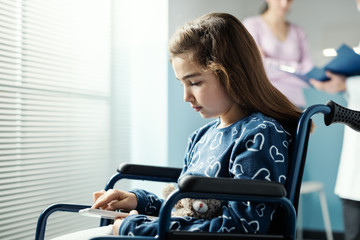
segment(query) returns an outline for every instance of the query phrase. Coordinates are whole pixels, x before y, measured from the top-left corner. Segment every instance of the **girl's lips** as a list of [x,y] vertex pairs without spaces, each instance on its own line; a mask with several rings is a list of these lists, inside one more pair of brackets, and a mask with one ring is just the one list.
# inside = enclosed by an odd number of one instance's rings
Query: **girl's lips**
[[197,112],[199,112],[200,111],[202,107],[193,107],[193,109]]

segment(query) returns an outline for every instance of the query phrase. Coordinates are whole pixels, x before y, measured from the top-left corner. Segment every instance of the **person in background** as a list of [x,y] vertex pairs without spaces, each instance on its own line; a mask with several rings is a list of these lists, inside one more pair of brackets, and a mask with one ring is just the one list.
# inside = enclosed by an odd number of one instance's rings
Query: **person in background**
[[[180,178],[186,175],[197,175],[211,177],[224,177],[238,179],[254,179],[284,183],[287,175],[288,159],[289,155],[288,144],[295,131],[301,110],[293,104],[277,89],[268,80],[264,69],[262,59],[254,40],[238,19],[227,13],[209,13],[185,25],[179,29],[171,39],[169,45],[171,63],[177,78],[183,86],[184,99],[201,117],[215,119],[190,135],[184,161],[184,165]],[[153,194],[142,189],[136,189],[129,192],[115,189],[94,193],[94,203],[92,207],[110,210],[124,209],[136,213],[124,218],[115,219],[113,229],[114,235],[132,235],[153,236],[157,234],[158,220],[149,218],[145,215],[158,215],[163,200]],[[221,215],[211,219],[201,219],[185,216],[171,218],[171,229],[177,230],[221,232],[266,233],[271,222],[271,217],[277,207],[272,204],[262,204],[263,211],[260,215],[257,209],[260,203],[252,202],[246,203],[230,201],[223,202]],[[282,159],[275,161],[271,153],[276,153]]]
[[303,29],[287,20],[287,15],[294,0],[266,0],[264,9],[260,15],[247,18],[242,21],[245,26],[252,35],[256,42],[262,54],[265,67],[268,77],[272,84],[277,88],[299,107],[304,108],[306,104],[303,89],[309,86],[306,82],[286,72],[280,70],[280,66],[285,66],[290,67],[294,70],[301,73],[305,73],[312,69],[313,65],[309,50],[307,38]]
[[[335,193],[340,197],[342,201],[345,235],[346,240],[360,240],[360,158],[360,133],[356,132],[345,126],[344,133],[343,143],[340,162],[338,172],[335,189]],[[310,83],[317,89],[331,93],[345,92],[345,96],[347,99],[349,109],[360,110],[360,76],[347,77],[343,75],[336,74],[328,71],[326,74],[330,80],[324,82],[311,79]],[[360,13],[360,0],[357,0],[357,8]]]

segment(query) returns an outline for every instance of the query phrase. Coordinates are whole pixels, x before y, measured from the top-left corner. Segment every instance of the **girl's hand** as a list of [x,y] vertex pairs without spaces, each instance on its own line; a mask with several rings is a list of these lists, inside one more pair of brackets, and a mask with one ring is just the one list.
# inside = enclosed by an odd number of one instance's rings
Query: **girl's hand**
[[[113,235],[119,235],[119,229],[124,219],[125,218],[119,218],[115,219],[113,226]],[[130,215],[137,214],[139,213],[135,210],[133,210],[129,212]]]
[[138,201],[137,203],[137,198],[135,194],[124,191],[113,189],[111,189],[107,191],[101,190],[103,191],[93,193],[94,203],[91,207],[95,209],[99,208],[105,210],[111,210],[113,211],[118,209],[122,209],[128,211],[130,211],[136,208]]

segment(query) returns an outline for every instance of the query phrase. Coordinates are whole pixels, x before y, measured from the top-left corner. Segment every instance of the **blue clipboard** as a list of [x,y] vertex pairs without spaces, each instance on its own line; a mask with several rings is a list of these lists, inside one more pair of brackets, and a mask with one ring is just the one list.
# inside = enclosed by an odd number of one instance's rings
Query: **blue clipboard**
[[308,72],[304,74],[305,73],[294,72],[290,73],[307,82],[309,82],[310,77],[320,81],[325,81],[329,80],[325,73],[326,71],[330,71],[334,73],[341,74],[347,76],[351,76],[360,75],[360,55],[358,54],[351,48],[345,44],[342,44],[336,51],[338,55],[329,62],[321,68],[315,67]]

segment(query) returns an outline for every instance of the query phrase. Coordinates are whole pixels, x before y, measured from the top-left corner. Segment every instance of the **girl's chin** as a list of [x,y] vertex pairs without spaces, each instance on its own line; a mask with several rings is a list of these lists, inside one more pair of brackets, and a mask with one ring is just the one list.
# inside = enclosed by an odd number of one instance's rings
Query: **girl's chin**
[[216,116],[211,115],[201,112],[200,112],[201,117],[205,119],[216,118],[218,117]]
[[210,117],[207,116],[207,115],[200,112],[200,116],[205,119]]

